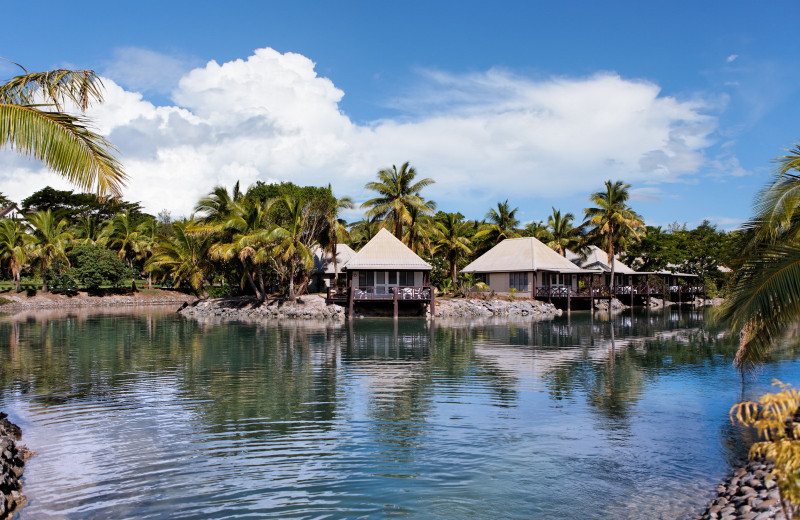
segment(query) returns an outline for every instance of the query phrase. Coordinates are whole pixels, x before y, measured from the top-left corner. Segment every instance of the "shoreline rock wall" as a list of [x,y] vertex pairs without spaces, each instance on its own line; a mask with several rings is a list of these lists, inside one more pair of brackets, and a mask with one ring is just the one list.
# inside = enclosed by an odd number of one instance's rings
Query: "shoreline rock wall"
[[9,421],[5,413],[0,412],[0,520],[9,518],[26,503],[26,499],[22,492],[22,480],[25,462],[34,454],[24,446],[17,443],[21,440],[21,431],[19,427]]
[[785,520],[781,507],[779,492],[775,480],[769,480],[768,476],[772,468],[771,464],[763,460],[751,460],[738,467],[731,476],[716,487],[717,496],[701,514],[695,517],[695,520],[739,520]]
[[[343,320],[345,316],[345,308],[335,304],[327,305],[322,295],[304,295],[295,303],[276,301],[261,302],[253,298],[222,298],[200,301],[190,305],[182,306],[177,312],[187,317],[216,317],[232,319],[324,319]],[[511,301],[495,299],[490,300],[476,299],[436,299],[434,317],[494,317],[510,316],[529,317],[533,319],[547,319],[561,315],[562,311],[551,304],[532,300],[517,300]],[[356,311],[356,316],[372,316],[361,308]],[[384,316],[386,312],[377,312],[373,316]]]

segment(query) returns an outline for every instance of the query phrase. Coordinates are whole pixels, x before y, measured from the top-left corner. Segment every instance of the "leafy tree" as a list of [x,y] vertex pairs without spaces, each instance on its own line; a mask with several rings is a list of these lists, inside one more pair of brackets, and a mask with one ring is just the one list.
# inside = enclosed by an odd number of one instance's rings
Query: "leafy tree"
[[127,211],[138,217],[142,212],[141,206],[137,203],[131,203],[118,198],[99,197],[90,193],[75,193],[70,190],[57,190],[48,186],[23,199],[21,206],[21,212],[26,214],[38,211],[51,210],[59,218],[66,218],[72,225],[88,217],[97,223],[113,218],[116,214]]
[[78,246],[72,249],[68,256],[71,267],[68,270],[68,275],[76,281],[78,285],[91,291],[96,290],[105,285],[120,287],[123,281],[134,274],[131,268],[112,251],[106,248],[89,244]]
[[394,165],[389,169],[383,169],[378,172],[378,181],[367,183],[364,188],[377,192],[379,196],[363,203],[361,208],[367,208],[367,217],[371,219],[375,218],[383,219],[384,225],[393,227],[393,233],[399,240],[403,239],[404,226],[411,223],[411,210],[415,209],[422,214],[434,214],[435,204],[431,201],[425,201],[419,193],[426,187],[434,183],[433,179],[427,178],[414,182],[417,174],[416,170],[406,162],[399,169]]
[[43,280],[42,291],[48,293],[48,279],[47,272],[53,260],[60,260],[68,264],[66,252],[71,236],[67,229],[68,224],[65,219],[57,220],[51,211],[40,211],[26,217],[32,229],[32,246],[31,257],[37,260],[41,271]]
[[24,74],[12,78],[0,87],[0,147],[10,147],[22,154],[44,161],[47,166],[81,188],[100,193],[118,195],[126,176],[113,154],[111,145],[101,136],[88,129],[86,118],[65,113],[62,109],[63,102],[73,102],[80,110],[85,110],[93,102],[102,102],[100,78],[91,70],[72,71],[63,69],[38,73],[30,73],[20,66]]
[[596,192],[590,196],[590,200],[595,206],[583,209],[586,219],[582,227],[589,228],[585,240],[590,243],[594,242],[607,252],[608,258],[608,263],[611,267],[611,285],[614,286],[614,261],[615,251],[624,251],[627,245],[634,240],[639,240],[639,233],[645,228],[641,217],[627,205],[630,185],[619,181],[613,182],[609,180],[605,182],[605,190]]
[[15,285],[16,292],[20,292],[21,288],[21,281],[20,274],[23,267],[28,261],[30,254],[30,237],[26,232],[25,228],[19,221],[11,219],[0,219],[0,262],[11,272]]

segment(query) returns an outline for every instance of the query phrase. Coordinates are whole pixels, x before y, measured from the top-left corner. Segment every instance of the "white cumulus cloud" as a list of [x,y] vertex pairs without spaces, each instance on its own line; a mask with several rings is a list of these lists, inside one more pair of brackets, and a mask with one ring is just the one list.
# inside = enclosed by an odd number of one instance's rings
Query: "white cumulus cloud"
[[[212,61],[183,75],[172,93],[173,106],[156,106],[107,77],[105,103],[92,108],[89,115],[120,151],[120,158],[131,178],[124,198],[140,202],[153,214],[166,207],[175,215],[188,215],[196,201],[215,185],[280,180],[313,185],[332,185],[335,193],[363,200],[369,195],[362,189],[379,168],[410,161],[422,176],[434,178],[438,182],[425,192],[444,209],[458,209],[472,217],[479,217],[498,200],[509,198],[518,207],[545,194],[569,195],[594,191],[604,180],[621,178],[630,183],[667,183],[698,172],[706,162],[704,154],[717,123],[702,100],[682,100],[662,95],[658,85],[605,73],[588,77],[533,80],[499,70],[469,75],[426,73],[415,96],[396,102],[406,110],[402,119],[385,119],[363,125],[354,123],[338,106],[345,93],[315,71],[315,64],[305,56],[264,48],[245,59],[219,64]],[[7,152],[0,152],[0,191],[18,200],[47,184],[63,187],[67,184],[38,165]]]

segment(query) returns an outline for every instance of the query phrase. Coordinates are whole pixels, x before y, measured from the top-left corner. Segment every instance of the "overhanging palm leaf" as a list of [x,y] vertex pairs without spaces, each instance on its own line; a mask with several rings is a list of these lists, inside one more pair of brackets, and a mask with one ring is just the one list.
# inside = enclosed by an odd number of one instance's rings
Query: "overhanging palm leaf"
[[[83,110],[93,101],[101,101],[99,78],[91,71],[70,71],[61,70],[44,73],[27,74],[14,78],[0,87],[0,148],[8,147],[22,154],[41,160],[50,168],[81,188],[103,194],[120,195],[120,189],[127,177],[113,154],[113,147],[101,136],[90,130],[85,119],[61,111],[61,104],[68,99]],[[55,106],[57,110],[53,111],[45,110],[50,105],[34,104],[33,99],[41,98]]]
[[788,325],[795,323],[800,315],[800,244],[782,244],[772,246],[743,265],[737,273],[737,282],[723,309],[723,318],[728,321],[735,330],[741,331],[739,348],[734,362],[741,367],[751,366],[762,360],[772,345],[781,335]]

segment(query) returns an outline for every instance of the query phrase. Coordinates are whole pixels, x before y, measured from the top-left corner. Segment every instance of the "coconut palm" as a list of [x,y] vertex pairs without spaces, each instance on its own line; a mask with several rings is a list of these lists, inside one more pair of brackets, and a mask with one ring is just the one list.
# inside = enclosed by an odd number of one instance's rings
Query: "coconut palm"
[[482,223],[478,231],[475,235],[475,239],[483,239],[494,245],[507,238],[517,238],[521,236],[516,229],[520,222],[516,217],[516,213],[520,208],[511,209],[508,200],[501,203],[499,201],[496,208],[491,208],[485,218],[488,222]]
[[125,211],[114,216],[111,220],[106,222],[102,235],[105,238],[110,249],[116,250],[119,258],[124,261],[131,267],[133,267],[133,262],[139,253],[139,247],[141,239],[140,231],[137,227],[139,223],[136,217]]
[[800,205],[800,144],[786,155],[777,159],[778,168],[772,180],[757,196],[754,216],[745,224],[744,229],[751,239],[736,267],[733,288],[723,307],[723,316],[733,329],[740,333],[740,344],[735,359],[735,364],[741,368],[758,363],[787,329],[796,322],[800,313]]
[[[350,238],[345,221],[339,217],[341,211],[345,209],[351,209],[355,206],[349,196],[335,199],[326,212],[324,224],[319,237],[320,246],[327,254],[331,255],[334,267],[334,275],[337,280],[339,273],[337,255],[337,244],[345,241]],[[331,191],[330,183],[327,190]]]
[[350,224],[351,247],[356,250],[358,250],[371,240],[377,234],[381,228],[381,223],[376,219],[364,219]]
[[572,226],[574,215],[571,213],[567,213],[562,216],[561,211],[552,207],[552,215],[548,217],[545,233],[541,233],[540,237],[547,246],[556,251],[563,256],[567,255],[565,250],[573,248],[580,242],[580,238],[578,234],[579,229]]
[[434,242],[439,234],[435,221],[431,216],[424,214],[417,208],[411,208],[409,212],[409,220],[403,236],[403,241],[411,250],[420,255],[429,256],[433,253]]
[[151,272],[160,273],[162,278],[171,278],[175,287],[179,287],[184,282],[189,284],[198,296],[207,297],[206,286],[211,267],[209,250],[212,242],[209,236],[204,236],[189,232],[192,226],[197,225],[197,221],[193,219],[171,223],[173,234],[169,236],[160,235],[152,257],[145,263],[145,269]]
[[530,236],[539,239],[546,237],[548,233],[547,226],[543,221],[539,220],[540,221],[532,221],[526,224],[523,229],[523,234],[526,236]]
[[105,245],[107,238],[102,234],[103,226],[98,223],[98,218],[87,215],[78,219],[72,228],[72,233],[76,244],[87,245]]
[[471,233],[471,226],[467,223],[463,222],[461,215],[454,213],[445,213],[439,217],[436,223],[439,233],[439,239],[435,242],[436,254],[442,254],[449,267],[449,276],[455,286],[457,279],[457,268],[458,262],[472,253],[472,244],[469,236]]
[[245,196],[240,190],[240,185],[238,180],[230,192],[223,186],[215,186],[207,196],[199,200],[194,210],[202,216],[198,220],[205,223],[224,221],[235,209],[235,204],[240,203]]
[[92,102],[102,102],[101,82],[98,76],[91,70],[59,70],[37,73],[29,73],[20,66],[24,72],[0,86],[0,148],[9,147],[26,156],[30,156],[43,161],[47,166],[81,188],[103,194],[118,194],[127,177],[113,154],[113,148],[104,138],[88,129],[88,119],[63,112],[64,102],[73,104],[81,110],[86,110]]
[[411,209],[415,208],[422,213],[433,214],[436,205],[431,201],[425,201],[420,195],[421,190],[435,182],[431,178],[426,178],[413,183],[418,172],[406,162],[398,169],[393,165],[391,169],[383,169],[378,172],[378,181],[367,183],[364,188],[378,192],[379,196],[363,203],[361,208],[368,208],[367,217],[383,219],[384,225],[393,227],[393,233],[399,240],[403,240],[403,226],[409,223],[411,218],[410,213]]
[[37,259],[42,275],[42,292],[48,293],[47,270],[54,260],[58,259],[68,263],[66,251],[72,235],[67,231],[68,223],[66,219],[57,220],[50,210],[36,212],[26,218],[32,229],[32,243],[31,258]]
[[616,252],[624,251],[627,244],[632,240],[640,240],[639,233],[644,230],[643,218],[628,206],[629,193],[630,185],[620,181],[613,182],[609,180],[605,182],[605,190],[596,192],[590,196],[590,200],[595,206],[583,209],[586,219],[582,227],[588,229],[584,243],[595,243],[607,252],[608,262],[611,268],[611,285],[614,286],[614,259]]
[[21,279],[20,274],[23,267],[27,262],[30,255],[30,237],[26,232],[25,228],[19,221],[12,219],[2,219],[0,222],[0,262],[9,269],[15,282],[15,292],[21,292]]
[[280,260],[282,270],[289,281],[289,298],[291,302],[296,300],[294,280],[298,273],[314,264],[311,249],[311,242],[314,238],[309,236],[305,229],[307,217],[306,211],[302,202],[286,196],[282,196],[273,203],[283,205],[287,213],[287,218],[282,224],[275,227],[269,236],[277,241],[272,254]]
[[270,219],[270,202],[262,203],[254,199],[242,198],[231,205],[225,216],[221,212],[216,223],[197,223],[191,227],[190,232],[205,237],[211,237],[213,244],[209,250],[213,259],[229,261],[235,258],[241,263],[244,279],[242,283],[247,282],[258,299],[266,299],[266,286],[263,273],[262,264],[272,260],[270,244],[270,234],[274,226]]

